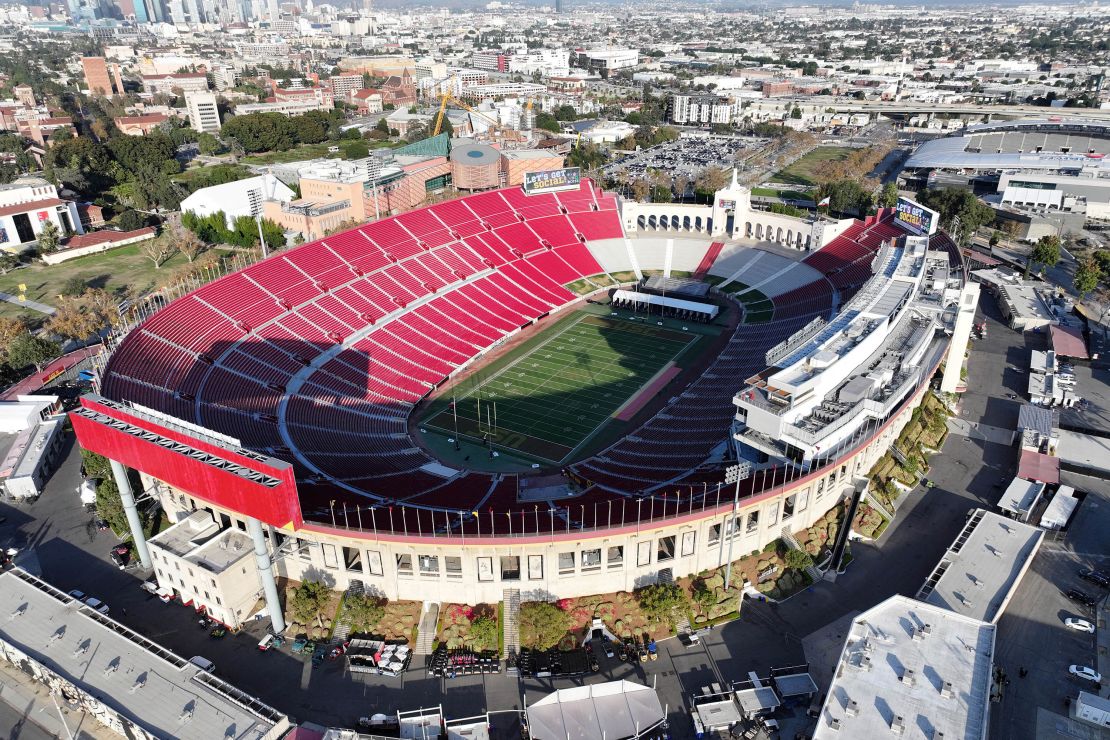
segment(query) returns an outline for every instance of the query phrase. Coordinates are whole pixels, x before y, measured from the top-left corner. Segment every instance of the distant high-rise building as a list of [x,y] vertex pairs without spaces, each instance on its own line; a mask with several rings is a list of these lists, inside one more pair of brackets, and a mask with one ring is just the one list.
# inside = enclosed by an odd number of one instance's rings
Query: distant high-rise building
[[561,13],[562,11],[562,0],[555,0],[555,12],[557,13]]
[[190,125],[196,132],[218,133],[221,129],[221,123],[215,94],[204,92],[191,92],[186,94],[186,100],[189,117]]
[[90,95],[110,96],[124,92],[118,63],[112,65],[112,75],[109,74],[109,66],[104,57],[83,57],[81,62],[88,91]]

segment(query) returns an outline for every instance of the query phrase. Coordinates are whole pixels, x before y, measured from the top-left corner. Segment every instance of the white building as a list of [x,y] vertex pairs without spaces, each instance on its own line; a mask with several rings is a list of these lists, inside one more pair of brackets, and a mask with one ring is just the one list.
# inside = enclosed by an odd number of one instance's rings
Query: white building
[[636,49],[616,48],[606,48],[575,51],[570,55],[570,66],[585,69],[604,77],[617,70],[634,67],[639,63],[639,53]]
[[986,740],[989,724],[989,711],[996,626],[897,594],[854,618],[819,716],[812,740],[895,737],[958,738],[965,740]]
[[216,134],[221,130],[221,124],[217,102],[216,95],[209,92],[191,92],[186,94],[186,100],[190,125],[195,131]]
[[15,251],[32,242],[36,241],[45,223],[49,220],[57,226],[61,236],[84,232],[75,203],[61,199],[55,186],[43,178],[29,176],[18,179],[6,185],[0,185],[0,249]]
[[671,119],[674,123],[687,125],[710,124],[730,124],[740,112],[740,105],[720,96],[711,95],[672,95],[670,110]]
[[0,658],[13,670],[23,671],[54,694],[63,695],[76,708],[117,735],[142,740],[171,737],[187,740],[233,737],[245,740],[277,740],[290,730],[289,718],[162,646],[99,613],[43,580],[17,568],[0,573],[0,608],[6,616],[0,631]]
[[505,82],[470,85],[463,85],[460,92],[460,97],[469,100],[479,101],[487,99],[508,97],[535,98],[543,96],[547,91],[544,85],[529,83]]
[[209,616],[230,627],[237,628],[252,615],[256,604],[262,596],[262,588],[253,554],[253,546],[248,534],[235,528],[222,528],[208,511],[201,510],[194,512],[148,541],[153,565],[159,586],[173,591],[183,603],[191,603],[196,608],[203,608]]
[[565,49],[537,49],[513,56],[508,59],[508,69],[510,73],[530,76],[537,73],[548,77],[553,76],[564,76],[569,74],[570,66],[570,52]]
[[294,192],[271,174],[259,176],[199,189],[182,201],[181,206],[182,213],[191,213],[203,218],[219,211],[224,213],[228,227],[232,228],[237,217],[259,215],[262,211],[262,203],[267,200],[275,200],[286,204],[294,198]]

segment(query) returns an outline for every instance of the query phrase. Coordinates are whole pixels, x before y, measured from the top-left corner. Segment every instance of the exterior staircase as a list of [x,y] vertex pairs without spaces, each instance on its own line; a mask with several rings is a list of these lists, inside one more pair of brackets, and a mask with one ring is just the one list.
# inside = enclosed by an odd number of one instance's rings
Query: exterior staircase
[[520,589],[505,589],[503,593],[503,640],[504,652],[502,657],[506,659],[516,656],[519,652],[520,646],[519,627]]
[[439,602],[424,602],[423,610],[419,627],[417,639],[412,651],[416,655],[428,655],[432,653],[437,630],[439,607]]

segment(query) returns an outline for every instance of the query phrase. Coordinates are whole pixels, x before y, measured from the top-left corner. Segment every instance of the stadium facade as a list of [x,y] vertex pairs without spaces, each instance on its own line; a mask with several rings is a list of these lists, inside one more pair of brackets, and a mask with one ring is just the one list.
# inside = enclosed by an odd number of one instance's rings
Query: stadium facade
[[[256,595],[281,629],[275,578],[322,578],[339,590],[355,584],[389,598],[475,603],[500,601],[508,588],[528,600],[627,590],[709,569],[812,524],[860,483],[908,421],[941,363],[958,309],[961,284],[957,249],[943,233],[914,239],[896,225],[892,213],[818,225],[752,210],[749,191],[734,183],[719,193],[699,229],[618,199],[585,181],[573,188],[529,195],[516,188],[485,192],[396,216],[281,253],[187,294],[128,331],[101,372],[98,395],[87,395],[71,418],[82,447],[110,458],[134,531],[138,524],[128,467],[177,524],[148,546],[136,530],[137,554],[156,571],[159,584],[235,626],[252,613],[241,594],[220,594],[204,545],[230,528],[248,535],[234,538],[241,556],[252,545],[255,557],[220,556],[219,562],[258,570]],[[714,276],[722,291],[730,284],[745,316],[706,368],[630,434],[562,471],[577,486],[572,495],[541,499],[521,495],[521,475],[451,468],[412,442],[409,417],[435,389],[523,330],[530,331],[583,299],[563,286],[597,278],[596,296],[608,292],[599,276],[648,270]],[[795,440],[764,438],[751,393],[768,389],[766,379],[819,372],[808,402],[785,398]],[[755,233],[810,250],[764,249],[743,237]],[[797,442],[824,429],[836,438],[820,450]],[[728,468],[750,474],[724,486]],[[197,521],[197,510],[211,513],[213,526]]]

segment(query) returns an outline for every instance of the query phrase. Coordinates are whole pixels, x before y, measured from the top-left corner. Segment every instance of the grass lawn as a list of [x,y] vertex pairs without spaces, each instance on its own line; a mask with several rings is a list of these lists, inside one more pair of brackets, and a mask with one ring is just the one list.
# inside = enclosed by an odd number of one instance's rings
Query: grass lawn
[[[84,281],[91,287],[102,288],[119,296],[144,294],[168,281],[177,268],[187,263],[184,256],[177,254],[156,270],[151,260],[140,253],[141,244],[132,244],[112,250],[67,261],[57,265],[33,264],[0,276],[0,291],[18,296],[20,283],[27,285],[26,295],[29,299],[52,305],[57,304],[57,296],[67,280],[76,277]],[[23,313],[28,311],[11,304],[6,304]]]
[[302,160],[326,157],[341,158],[341,152],[329,154],[327,149],[331,146],[336,146],[336,142],[326,141],[316,144],[303,144],[284,151],[278,151],[249,155],[242,158],[240,162],[247,165],[265,165],[292,162]]
[[[313,144],[302,144],[288,150],[262,153],[245,156],[239,161],[245,165],[263,165],[278,164],[318,158],[332,158],[339,159],[343,158],[342,149],[343,142],[329,141]],[[376,141],[378,142],[366,142],[370,149],[389,148],[403,145],[407,142]],[[328,149],[333,146],[340,146],[340,152],[329,153]]]
[[813,180],[815,167],[824,162],[844,160],[852,150],[847,147],[822,146],[816,148],[805,155],[786,168],[772,176],[773,182],[810,186],[818,184]]
[[760,187],[752,188],[751,195],[756,196],[778,198],[785,200],[813,200],[813,194],[802,191]]
[[[458,388],[455,396],[459,435],[480,439],[491,434],[494,444],[543,460],[559,463],[595,434],[625,402],[636,394],[650,379],[697,341],[697,334],[583,313],[537,344],[523,346],[505,367],[489,375],[475,374]],[[452,435],[455,423],[450,397],[444,396],[433,407],[425,426]]]

